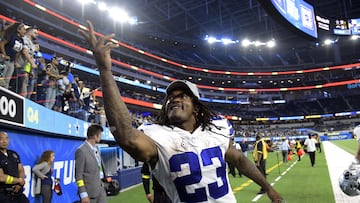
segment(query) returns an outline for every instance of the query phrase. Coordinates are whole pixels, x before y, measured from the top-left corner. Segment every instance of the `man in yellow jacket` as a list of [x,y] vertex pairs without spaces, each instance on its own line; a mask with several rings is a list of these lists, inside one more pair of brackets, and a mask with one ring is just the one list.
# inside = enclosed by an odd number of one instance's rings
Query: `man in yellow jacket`
[[[261,172],[264,176],[266,179],[266,168],[267,150],[267,146],[266,142],[262,139],[262,135],[260,134],[259,133],[256,137],[256,143],[255,143],[253,156],[254,156],[255,163],[257,167]],[[258,193],[259,194],[261,194],[266,193],[266,192],[262,187]]]

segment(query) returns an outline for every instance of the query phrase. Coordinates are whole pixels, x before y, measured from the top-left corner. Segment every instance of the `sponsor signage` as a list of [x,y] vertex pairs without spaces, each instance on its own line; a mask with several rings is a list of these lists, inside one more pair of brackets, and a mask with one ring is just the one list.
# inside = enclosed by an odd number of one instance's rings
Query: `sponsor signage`
[[316,16],[316,20],[318,28],[323,30],[330,31],[330,20],[320,16]]
[[13,125],[23,126],[24,124],[24,117],[23,113],[24,105],[24,98],[4,88],[0,87],[0,122],[1,122]]
[[[0,87],[0,124],[2,123],[24,127],[41,131],[53,133],[57,135],[71,136],[76,137],[86,138],[87,127],[91,124],[80,119],[76,118],[48,109],[43,106],[16,94],[4,88]],[[109,128],[104,127],[104,131],[102,135],[102,140],[114,141],[114,137],[112,135]]]

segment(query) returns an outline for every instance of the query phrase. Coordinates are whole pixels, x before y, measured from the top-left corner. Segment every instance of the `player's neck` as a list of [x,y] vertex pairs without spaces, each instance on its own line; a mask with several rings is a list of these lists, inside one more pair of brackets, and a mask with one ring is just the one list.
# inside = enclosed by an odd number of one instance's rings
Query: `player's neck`
[[199,126],[195,123],[196,124],[192,123],[188,123],[184,122],[184,123],[177,125],[175,125],[175,126],[180,128],[191,133],[193,133],[197,128]]

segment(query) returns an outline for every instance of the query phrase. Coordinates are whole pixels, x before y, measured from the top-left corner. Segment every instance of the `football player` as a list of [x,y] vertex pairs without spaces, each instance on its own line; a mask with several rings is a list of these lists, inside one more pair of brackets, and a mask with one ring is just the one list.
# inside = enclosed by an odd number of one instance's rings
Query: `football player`
[[78,30],[87,41],[94,56],[99,69],[105,109],[111,132],[119,145],[134,158],[140,161],[149,163],[154,175],[174,203],[183,202],[212,202],[235,203],[236,199],[232,191],[226,169],[226,161],[233,163],[241,173],[245,175],[264,188],[272,202],[283,202],[283,198],[273,188],[252,162],[242,155],[241,151],[235,149],[232,145],[231,138],[235,132],[228,120],[214,115],[200,100],[199,91],[195,85],[187,81],[174,81],[167,87],[165,102],[160,111],[156,124],[141,125],[140,129],[133,128],[128,110],[122,99],[117,84],[112,76],[110,50],[119,46],[112,41],[113,34],[96,38],[92,24],[88,21],[88,31]]

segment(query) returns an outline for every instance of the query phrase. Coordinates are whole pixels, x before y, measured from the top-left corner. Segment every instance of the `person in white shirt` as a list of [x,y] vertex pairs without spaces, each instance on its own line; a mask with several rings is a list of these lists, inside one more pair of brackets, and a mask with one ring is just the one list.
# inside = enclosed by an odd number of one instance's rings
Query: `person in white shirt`
[[306,146],[307,152],[308,153],[310,158],[311,165],[313,168],[315,164],[315,160],[316,144],[317,143],[316,138],[317,134],[312,134],[314,135],[310,135],[309,138],[305,140],[304,145]]

